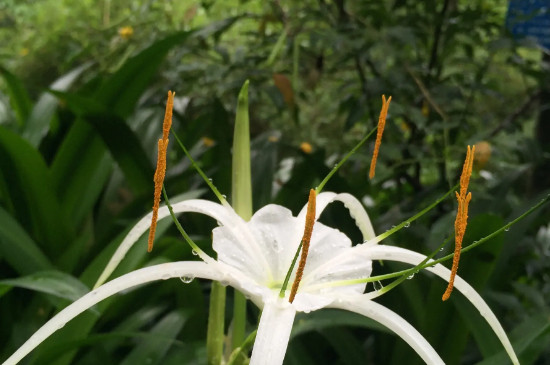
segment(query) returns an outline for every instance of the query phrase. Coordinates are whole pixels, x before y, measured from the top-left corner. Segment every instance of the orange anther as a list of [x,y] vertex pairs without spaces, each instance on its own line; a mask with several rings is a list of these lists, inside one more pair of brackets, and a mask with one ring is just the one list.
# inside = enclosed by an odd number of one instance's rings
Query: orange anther
[[288,301],[291,303],[293,302],[303,275],[309,249],[313,228],[315,222],[316,208],[316,193],[314,189],[310,189],[306,216],[304,232],[301,242],[302,242],[302,250],[299,265],[297,269],[295,279],[292,287],[290,296]]
[[163,138],[158,140],[158,150],[157,165],[153,180],[155,188],[154,193],[154,200],[151,224],[148,239],[148,252],[152,252],[158,217],[158,211],[160,203],[160,198],[166,170],[166,161],[167,149],[169,141],[168,137],[172,122],[172,116],[173,102],[175,93],[170,91],[169,90],[163,126]]
[[386,101],[385,94],[382,97],[383,104],[380,112],[378,124],[377,135],[369,172],[369,178],[372,179],[375,175],[375,168],[381,142],[384,129],[389,106],[392,98],[391,95]]
[[458,203],[458,208],[455,223],[455,247],[450,279],[445,292],[442,297],[442,300],[445,301],[449,298],[453,289],[455,277],[457,273],[461,251],[463,238],[466,230],[468,215],[468,208],[471,197],[471,192],[467,193],[470,178],[472,171],[475,149],[475,145],[472,149],[468,145],[467,154],[460,179],[460,193],[455,192]]

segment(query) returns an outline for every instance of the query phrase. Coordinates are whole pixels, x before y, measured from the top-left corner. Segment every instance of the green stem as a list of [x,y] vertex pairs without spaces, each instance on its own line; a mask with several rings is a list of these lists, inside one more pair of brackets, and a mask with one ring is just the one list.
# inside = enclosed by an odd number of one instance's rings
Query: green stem
[[333,168],[316,188],[315,190],[317,195],[321,193],[325,185],[330,179],[347,160],[360,148],[377,129],[379,127],[376,127],[366,135],[351,151],[347,153],[343,159],[337,164]]
[[224,336],[225,308],[226,288],[217,281],[212,282],[209,311],[206,348],[207,348],[207,361],[209,365],[219,365],[222,363]]
[[193,168],[195,168],[199,174],[219,200],[222,205],[228,205],[228,204],[225,198],[214,185],[211,179],[209,179],[199,166],[192,157],[182,142],[172,129],[172,134],[175,138],[177,142],[184,152],[184,153],[190,161]]

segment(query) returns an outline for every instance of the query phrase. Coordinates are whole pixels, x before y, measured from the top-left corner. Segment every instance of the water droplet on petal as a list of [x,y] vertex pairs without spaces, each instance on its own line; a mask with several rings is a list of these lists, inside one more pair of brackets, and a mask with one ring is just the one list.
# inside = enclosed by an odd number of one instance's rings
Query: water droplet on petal
[[221,285],[225,287],[229,285],[229,281],[225,280],[222,280],[220,283]]
[[409,221],[406,221],[404,224],[404,228],[409,228],[411,224]]
[[186,276],[181,276],[180,279],[183,283],[187,284],[192,282],[194,278],[194,276],[190,275],[184,275]]
[[410,280],[414,278],[415,274],[414,273],[412,274],[408,276],[407,275],[407,280]]
[[444,250],[444,247],[441,247],[439,250],[440,252]]
[[192,252],[193,255],[197,256],[198,254],[198,252],[197,251],[193,249]]
[[222,193],[222,197],[225,199],[227,199],[227,195],[223,194]]
[[380,290],[384,287],[380,281],[375,281],[377,282],[373,282],[373,286],[375,291],[379,291]]
[[170,279],[171,276],[168,274],[163,274],[161,277],[162,280],[165,280]]
[[507,233],[510,229],[510,226],[508,226],[504,229]]

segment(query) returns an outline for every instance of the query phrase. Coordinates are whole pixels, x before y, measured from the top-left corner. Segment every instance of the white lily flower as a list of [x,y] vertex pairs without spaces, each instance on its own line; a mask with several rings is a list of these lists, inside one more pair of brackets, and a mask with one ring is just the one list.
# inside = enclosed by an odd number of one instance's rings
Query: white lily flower
[[[177,277],[186,279],[201,278],[214,280],[230,285],[244,294],[259,307],[263,309],[250,364],[282,364],[286,352],[294,319],[297,312],[309,312],[325,308],[337,308],[358,313],[379,322],[394,332],[409,344],[427,364],[444,364],[442,359],[420,333],[396,313],[372,300],[378,292],[364,293],[366,284],[334,285],[335,282],[370,277],[373,260],[392,260],[418,265],[426,256],[404,249],[376,244],[374,232],[368,216],[359,201],[349,194],[322,193],[317,196],[316,220],[329,203],[340,200],[347,207],[364,237],[365,243],[353,246],[349,238],[338,230],[316,222],[313,230],[307,263],[297,295],[291,304],[288,300],[288,290],[284,298],[279,297],[280,289],[300,242],[305,222],[306,208],[295,218],[287,208],[276,205],[267,205],[254,214],[248,222],[239,217],[231,207],[202,200],[186,200],[173,205],[174,213],[193,212],[205,214],[217,220],[220,227],[213,229],[213,247],[219,256],[216,260],[199,251],[204,262],[188,261],[163,264],[134,271],[101,285],[109,276],[128,250],[149,227],[151,214],[146,216],[132,229],[115,254],[98,282],[98,287],[60,312],[42,327],[3,364],[14,365],[53,333],[74,317],[106,298],[127,289],[149,282]],[[469,284],[457,276],[454,285],[480,311],[500,340],[514,364],[520,364],[502,327],[488,306]],[[426,269],[447,280],[451,272],[440,264]],[[159,209],[159,220],[170,214],[166,207]]]

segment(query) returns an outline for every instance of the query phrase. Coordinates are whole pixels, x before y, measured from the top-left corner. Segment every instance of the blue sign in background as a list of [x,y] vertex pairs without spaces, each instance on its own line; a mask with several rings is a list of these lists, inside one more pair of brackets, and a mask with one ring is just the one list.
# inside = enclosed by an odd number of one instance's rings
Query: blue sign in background
[[540,46],[550,50],[550,0],[510,0],[506,20],[506,28],[514,35],[520,37],[531,37],[535,39]]

